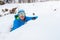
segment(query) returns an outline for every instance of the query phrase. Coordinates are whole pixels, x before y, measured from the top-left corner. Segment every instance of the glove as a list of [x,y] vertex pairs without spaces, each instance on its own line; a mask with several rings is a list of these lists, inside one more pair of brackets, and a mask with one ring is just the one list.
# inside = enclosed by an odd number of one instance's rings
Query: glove
[[35,16],[37,17],[32,17],[32,20],[35,20],[39,17]]

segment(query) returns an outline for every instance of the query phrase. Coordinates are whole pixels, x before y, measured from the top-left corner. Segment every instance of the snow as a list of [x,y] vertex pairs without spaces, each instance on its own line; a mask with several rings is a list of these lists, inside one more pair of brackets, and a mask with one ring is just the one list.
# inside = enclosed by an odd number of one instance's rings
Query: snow
[[[27,16],[34,16],[31,14],[35,13],[35,16],[38,16],[38,19],[34,20],[35,21],[32,20],[26,23],[26,24],[19,28],[11,32],[9,32],[12,24],[13,24],[14,16],[16,14],[10,14],[6,16],[0,17],[0,40],[60,40],[60,1],[56,2],[58,1],[49,2],[51,1],[47,2],[43,2],[37,3],[26,3],[22,4],[24,3],[20,4],[16,3],[18,4],[6,4],[2,6],[0,6],[0,10],[4,8],[8,8],[9,10],[13,8],[14,7],[18,7],[18,9],[16,10],[23,9],[24,9],[26,13]],[[53,10],[56,9],[56,11]],[[2,13],[1,10],[0,13]],[[9,12],[8,11],[8,13],[9,13]]]

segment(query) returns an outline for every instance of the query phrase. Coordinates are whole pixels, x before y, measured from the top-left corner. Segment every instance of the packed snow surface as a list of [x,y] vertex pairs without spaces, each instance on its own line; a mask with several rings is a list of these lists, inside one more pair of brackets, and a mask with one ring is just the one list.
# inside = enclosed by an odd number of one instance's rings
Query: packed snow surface
[[14,15],[16,14],[11,14],[1,17],[0,18],[0,40],[60,40],[60,1],[52,1],[54,2],[51,1],[49,2],[42,2],[38,3],[40,2],[36,3],[26,3],[22,4],[24,3],[20,4],[16,3],[17,4],[10,4],[0,5],[0,10],[0,14],[4,15],[5,13],[9,13],[9,11],[4,13],[1,11],[1,9],[9,8],[8,9],[10,10],[15,7],[17,7],[17,13],[16,11],[17,14],[18,10],[23,9],[25,10],[26,14],[26,16],[33,16],[33,13],[35,13],[34,17],[35,16],[38,16],[38,19],[34,20],[32,20],[26,23],[26,24],[19,28],[11,32],[8,32],[11,30],[11,26],[12,26],[14,19]]

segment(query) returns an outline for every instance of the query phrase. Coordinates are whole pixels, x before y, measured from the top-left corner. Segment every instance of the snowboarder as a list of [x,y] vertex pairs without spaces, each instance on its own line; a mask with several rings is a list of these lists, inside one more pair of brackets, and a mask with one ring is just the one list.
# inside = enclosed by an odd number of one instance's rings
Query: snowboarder
[[20,27],[26,23],[27,22],[31,20],[34,20],[38,18],[38,16],[32,17],[28,17],[25,15],[25,11],[21,9],[22,10],[19,10],[17,15],[15,15],[15,19],[13,25],[13,27],[12,27],[10,32]]

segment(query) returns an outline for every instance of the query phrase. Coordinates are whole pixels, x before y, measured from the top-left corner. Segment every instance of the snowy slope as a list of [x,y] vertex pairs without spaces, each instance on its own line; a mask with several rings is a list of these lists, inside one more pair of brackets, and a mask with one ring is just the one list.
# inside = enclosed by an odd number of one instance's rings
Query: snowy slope
[[[13,20],[14,20],[14,15],[13,14],[6,16],[0,18],[0,29],[1,31],[0,31],[0,40],[60,40],[60,2],[55,2],[53,1],[54,2],[30,3],[28,4],[27,2],[26,4],[6,4],[6,5],[4,5],[4,8],[6,7],[6,8],[8,8],[10,9],[14,7],[18,7],[18,9],[17,10],[19,10],[19,9],[24,9],[26,13],[27,16],[33,16],[32,13],[35,13],[36,15],[35,16],[37,15],[38,16],[38,19],[35,20],[33,21],[33,20],[30,21],[25,24],[25,25],[22,26],[23,26],[15,30],[15,31],[12,32],[9,32],[9,31],[11,27],[10,26],[12,23]],[[0,6],[2,10],[3,6]],[[54,9],[56,9],[56,11]],[[3,24],[5,24],[3,25]],[[2,30],[2,29],[4,29]],[[4,31],[2,32],[2,31]],[[2,13],[2,12],[1,12]]]

